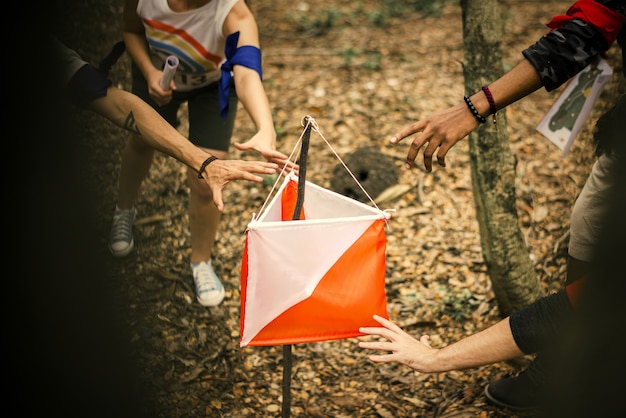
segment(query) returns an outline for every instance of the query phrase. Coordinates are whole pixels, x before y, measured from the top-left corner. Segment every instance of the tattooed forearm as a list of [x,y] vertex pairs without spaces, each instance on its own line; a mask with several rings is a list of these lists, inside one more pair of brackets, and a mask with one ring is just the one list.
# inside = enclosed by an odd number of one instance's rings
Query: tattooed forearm
[[124,124],[124,128],[130,131],[140,135],[139,127],[137,126],[132,110],[128,115],[126,119]]

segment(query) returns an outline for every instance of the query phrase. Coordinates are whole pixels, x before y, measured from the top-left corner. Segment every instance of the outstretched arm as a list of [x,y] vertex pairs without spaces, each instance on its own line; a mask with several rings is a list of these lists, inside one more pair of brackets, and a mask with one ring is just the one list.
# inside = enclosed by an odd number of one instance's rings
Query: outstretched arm
[[428,335],[422,335],[418,341],[392,322],[375,314],[374,318],[383,327],[362,327],[359,331],[368,335],[380,337],[384,339],[380,341],[359,341],[359,347],[366,349],[385,351],[390,353],[369,355],[369,359],[374,362],[395,362],[403,364],[421,373],[430,373],[464,369],[516,358],[524,354],[517,346],[513,337],[509,323],[509,317],[482,331],[443,348],[439,349],[431,348]]
[[367,335],[376,336],[387,340],[373,341],[363,341],[358,344],[362,348],[386,351],[391,353],[372,355],[368,358],[374,362],[396,362],[404,364],[422,373],[440,372],[464,369],[512,359],[522,355],[540,352],[554,341],[561,340],[575,325],[574,307],[584,286],[585,278],[569,284],[564,290],[541,298],[514,313],[488,328],[440,349],[431,348],[428,335],[423,335],[417,340],[392,322],[379,316],[373,317],[383,327],[362,327],[359,331]]
[[[257,128],[257,133],[243,144],[235,143],[235,147],[241,151],[254,150],[260,153],[266,160],[277,163],[282,167],[286,164],[291,169],[296,167],[288,161],[288,156],[276,150],[276,134],[270,105],[260,76],[254,69],[241,65],[234,65],[233,69],[235,89],[239,99]],[[233,8],[226,19],[224,27],[226,36],[239,32],[237,47],[248,46],[260,48],[257,24],[251,12],[243,1],[239,1]]]
[[[152,147],[177,159],[195,170],[199,170],[203,163],[210,155],[194,145],[166,121],[150,106],[141,99],[130,92],[113,87],[109,87],[106,95],[95,99],[88,104],[88,108],[105,117],[117,125],[123,128],[138,134]],[[229,182],[235,180],[246,180],[258,182],[262,182],[263,178],[258,174],[274,174],[279,166],[273,163],[256,161],[226,160],[216,160],[206,166],[202,174],[207,184],[213,192],[214,202],[220,211],[223,210],[222,191]]]
[[57,50],[57,56],[63,76],[61,80],[68,100],[78,106],[95,112],[108,119],[116,125],[139,135],[150,146],[175,158],[196,171],[204,167],[201,174],[212,191],[214,202],[220,211],[223,210],[222,191],[231,180],[246,180],[260,182],[264,179],[257,174],[274,174],[278,168],[277,164],[266,162],[231,160],[217,160],[208,164],[203,164],[211,155],[194,145],[164,119],[149,105],[136,95],[113,86],[107,78],[79,56],[74,50],[55,40],[53,45]]
[[[439,165],[445,166],[445,157],[448,151],[458,142],[465,137],[480,125],[463,100],[455,106],[427,117],[409,125],[397,133],[391,138],[390,143],[395,144],[412,135],[416,134],[410,144],[406,159],[406,167],[410,169],[414,165],[419,151],[424,147],[424,166],[428,172],[432,171],[432,159],[435,154]],[[524,59],[516,67],[488,86],[492,94],[498,110],[503,108],[526,96],[542,87],[541,79],[530,61]],[[490,111],[489,103],[483,90],[471,95],[470,99],[480,115],[485,116],[489,115]]]
[[[495,103],[496,110],[501,109],[528,95],[543,86],[550,92],[561,85],[585,67],[611,46],[626,21],[626,7],[623,2],[580,1],[573,4],[567,11],[566,15],[555,16],[547,25],[552,30],[522,52],[524,59],[509,72],[488,86]],[[476,128],[479,123],[463,101],[455,106],[414,123],[395,134],[391,139],[391,143],[396,143],[411,135],[416,134],[410,145],[406,160],[407,169],[412,167],[420,149],[424,148],[424,164],[427,171],[432,170],[432,158],[435,154],[440,165],[445,167],[445,156],[450,148]],[[480,116],[484,117],[491,113],[488,100],[483,90],[471,95],[470,99]]]

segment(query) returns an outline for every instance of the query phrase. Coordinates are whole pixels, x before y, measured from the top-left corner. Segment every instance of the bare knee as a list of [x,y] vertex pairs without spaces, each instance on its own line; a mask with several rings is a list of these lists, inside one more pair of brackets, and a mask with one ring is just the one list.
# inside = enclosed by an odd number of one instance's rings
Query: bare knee
[[198,173],[190,168],[187,168],[187,180],[191,193],[197,198],[203,200],[212,201],[213,197],[212,191],[204,179],[198,177]]

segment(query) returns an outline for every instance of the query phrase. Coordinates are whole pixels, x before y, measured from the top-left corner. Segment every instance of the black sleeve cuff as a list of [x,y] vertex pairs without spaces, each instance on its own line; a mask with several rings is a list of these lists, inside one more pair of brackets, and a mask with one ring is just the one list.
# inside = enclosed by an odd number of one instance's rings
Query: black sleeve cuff
[[574,311],[569,301],[565,291],[561,291],[552,295],[541,298],[528,306],[514,313],[510,317],[510,325],[513,337],[518,347],[526,354],[532,354],[540,351],[554,339],[558,340],[562,338],[564,334],[571,324],[574,316]]
[[78,106],[85,107],[92,101],[98,98],[106,96],[107,90],[113,83],[91,65],[86,64],[77,71],[67,84],[66,90],[69,100]]
[[602,52],[607,50],[609,46],[603,36],[591,26],[579,19],[575,19],[568,22],[562,27],[549,32],[528,48],[522,51],[523,56],[530,61],[537,71],[546,90],[551,91],[559,87],[589,64]]

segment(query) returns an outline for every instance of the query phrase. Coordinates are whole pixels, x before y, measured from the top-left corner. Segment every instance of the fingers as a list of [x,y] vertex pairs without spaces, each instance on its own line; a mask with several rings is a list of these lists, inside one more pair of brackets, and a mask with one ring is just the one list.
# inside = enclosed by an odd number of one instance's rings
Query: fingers
[[437,156],[438,162],[440,166],[444,167],[446,166],[445,161],[445,157],[452,146],[446,143],[442,144],[440,144],[439,151],[438,149]]
[[258,172],[267,175],[275,174],[277,171],[278,167],[276,164],[276,168],[272,167],[264,167],[262,171],[260,171]]
[[213,189],[212,188],[213,199],[214,203],[219,211],[223,213],[224,205],[222,196],[222,192],[221,188],[217,187]]
[[[407,169],[411,169],[416,157],[420,147],[416,143],[414,139],[409,148],[409,151],[407,155],[405,166]],[[397,133],[390,139],[390,143],[396,144],[408,136],[418,131],[414,129],[412,124],[409,127]]]
[[299,167],[297,164],[288,160],[283,160],[278,164],[282,167],[285,167],[286,170],[291,171],[298,171]]
[[[412,125],[411,129],[408,130],[409,135],[415,133],[417,134],[410,145],[405,162],[405,166],[407,169],[411,169],[415,162],[420,150],[430,139],[430,135],[426,132],[415,130],[414,125]],[[427,171],[431,172],[432,162],[433,151],[429,154],[425,152],[424,157],[425,159],[424,163]],[[391,138],[391,143],[397,143],[403,134],[402,132]],[[434,144],[429,143],[429,147]],[[436,149],[435,145],[434,149]]]
[[413,167],[421,149],[423,149],[424,167],[427,172],[431,172],[433,156],[436,154],[437,161],[440,166],[446,167],[445,158],[447,153],[454,143],[446,139],[446,137],[437,126],[432,119],[427,119],[410,125],[401,131],[395,134],[389,141],[394,145],[409,136],[415,134],[408,150],[405,162],[405,168],[410,169]]
[[415,140],[410,144],[409,148],[405,162],[405,168],[410,169],[413,165],[418,154],[420,147],[421,149],[421,144]]
[[275,174],[279,168],[278,164],[267,162],[250,162],[249,165],[251,166],[246,168],[248,172],[253,173],[257,173],[267,175]]
[[156,103],[160,106],[164,106],[170,102],[172,98],[172,90],[162,90],[159,85],[158,88],[150,89],[149,94],[152,99]]
[[405,138],[422,130],[422,122],[417,122],[410,125],[405,128],[390,138],[390,143],[395,144],[399,142]]
[[360,330],[358,331],[364,334],[372,336],[377,336],[388,340],[392,340],[393,338],[393,333],[389,330],[387,328],[375,327],[362,327],[358,329]]
[[392,354],[382,354],[380,355],[372,355],[368,357],[369,360],[373,362],[378,363],[393,362],[394,358]]
[[424,335],[420,337],[419,341],[423,344],[430,348],[432,348],[430,344],[430,339],[428,335]]
[[367,342],[363,341],[358,344],[360,348],[382,351],[391,351],[390,343],[382,341],[371,341]]
[[220,183],[225,186],[228,182],[235,180],[245,180],[255,182],[262,182],[263,178],[260,174],[274,174],[276,170],[261,165],[256,163],[251,162],[249,163],[245,163],[238,168],[233,170],[226,174],[220,179]]
[[237,150],[241,151],[245,151],[250,148],[249,147],[244,145],[245,144],[237,143],[233,143],[233,144]]
[[382,317],[378,315],[373,315],[374,320],[383,325],[383,327],[396,333],[401,332],[403,332],[401,328],[389,320]]
[[229,165],[231,169],[225,178],[230,181],[231,180],[244,179],[246,180],[257,181],[260,177],[253,175],[256,174],[269,175],[274,174],[278,171],[279,165],[275,163],[260,161],[227,160],[220,160]]
[[275,163],[279,166],[281,170],[288,172],[295,171],[297,172],[299,170],[299,166],[295,163],[289,160],[287,157],[283,158],[278,158],[268,159],[268,161]]
[[[424,166],[426,171],[428,172],[432,172],[432,158],[436,151],[437,153],[437,157],[439,164],[440,162],[441,165],[439,152],[437,151],[438,145],[437,143],[433,142],[429,142],[428,145],[424,151]],[[445,162],[444,165],[445,167]]]
[[263,155],[266,160],[271,161],[277,162],[280,161],[284,162],[288,161],[288,157],[282,153],[278,151],[272,150],[260,150],[257,152],[259,152]]
[[242,172],[236,179],[238,179],[250,181],[260,183],[263,181],[263,177],[253,174],[250,172]]
[[385,339],[391,341],[397,340],[401,336],[405,334],[403,330],[392,322],[378,315],[373,315],[374,320],[381,324],[383,327],[363,327],[359,328],[359,332],[368,335],[377,336]]

